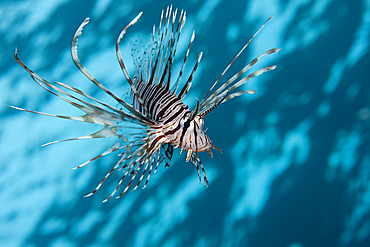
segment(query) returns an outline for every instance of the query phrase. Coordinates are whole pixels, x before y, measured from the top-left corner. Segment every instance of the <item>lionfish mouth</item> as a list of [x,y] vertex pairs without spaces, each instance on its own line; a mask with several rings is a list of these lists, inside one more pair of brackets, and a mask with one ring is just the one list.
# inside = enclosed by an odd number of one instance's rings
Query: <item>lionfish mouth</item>
[[[186,12],[182,11],[178,14],[177,10],[169,6],[166,11],[162,11],[158,30],[155,26],[150,40],[135,39],[131,43],[135,69],[135,76],[133,81],[124,64],[119,47],[120,42],[126,33],[129,27],[135,24],[141,16],[141,12],[121,31],[116,43],[116,53],[119,64],[130,86],[132,103],[127,102],[109,90],[94,77],[82,64],[79,59],[77,49],[78,39],[81,35],[84,27],[89,23],[89,17],[84,21],[77,30],[72,41],[71,49],[72,59],[80,71],[93,83],[117,102],[120,107],[113,107],[93,97],[78,89],[61,82],[50,83],[27,67],[19,58],[16,49],[15,56],[16,60],[30,75],[35,82],[49,92],[84,112],[82,116],[67,116],[44,113],[11,106],[14,109],[58,118],[74,120],[101,125],[102,129],[90,135],[50,142],[43,146],[66,141],[112,137],[118,138],[109,149],[73,169],[78,169],[108,154],[117,153],[119,158],[117,162],[92,192],[85,197],[91,196],[98,190],[113,171],[122,170],[123,174],[116,187],[108,198],[104,202],[108,200],[115,194],[126,177],[131,177],[125,188],[116,198],[122,197],[136,178],[137,183],[133,190],[137,189],[142,180],[146,175],[145,189],[154,168],[154,174],[160,164],[165,163],[165,167],[170,166],[174,147],[187,151],[186,161],[191,160],[197,170],[199,179],[201,183],[200,167],[202,171],[204,184],[208,187],[208,180],[203,166],[198,156],[198,152],[208,151],[212,157],[211,148],[220,149],[214,146],[206,134],[201,129],[204,117],[221,104],[235,97],[245,94],[255,94],[255,90],[233,91],[243,85],[251,79],[276,68],[274,65],[259,69],[247,75],[244,74],[264,56],[276,53],[281,49],[275,48],[267,51],[257,57],[215,90],[213,90],[229,68],[270,19],[263,24],[228,65],[201,101],[197,101],[195,108],[191,113],[182,101],[190,90],[195,73],[202,57],[201,52],[188,78],[181,88],[180,83],[191,46],[195,36],[193,32],[180,70],[176,80],[172,80],[173,73],[172,68],[180,35],[186,20]],[[202,124],[199,129],[188,127],[196,121]],[[184,143],[191,143],[195,144],[187,148]]]

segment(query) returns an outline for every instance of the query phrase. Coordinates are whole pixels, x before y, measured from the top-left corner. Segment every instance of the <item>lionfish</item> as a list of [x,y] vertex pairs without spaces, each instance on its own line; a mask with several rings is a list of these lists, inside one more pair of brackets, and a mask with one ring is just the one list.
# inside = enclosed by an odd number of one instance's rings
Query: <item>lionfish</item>
[[197,170],[200,184],[202,180],[200,170],[202,170],[204,184],[208,187],[208,181],[205,170],[197,154],[206,151],[212,156],[211,148],[222,151],[214,145],[203,129],[204,123],[204,117],[221,104],[237,96],[256,93],[255,89],[233,92],[251,79],[277,67],[273,65],[260,69],[244,77],[242,76],[263,56],[277,53],[280,48],[270,49],[254,59],[212,93],[211,92],[232,64],[264,26],[272,17],[267,20],[257,31],[227,66],[200,102],[196,98],[196,105],[192,111],[182,101],[191,87],[193,78],[202,57],[201,51],[188,78],[181,89],[180,83],[191,46],[194,40],[195,35],[193,30],[181,69],[171,88],[172,68],[181,32],[186,20],[186,12],[182,10],[177,20],[177,10],[169,6],[166,11],[162,10],[158,31],[154,25],[151,37],[146,44],[132,50],[136,72],[132,80],[125,66],[119,49],[119,45],[128,28],[136,23],[141,16],[143,12],[139,13],[121,32],[116,43],[116,53],[119,64],[131,89],[131,105],[110,91],[93,76],[81,63],[78,56],[77,47],[78,39],[81,35],[84,27],[88,24],[90,18],[86,18],[77,30],[72,41],[71,48],[72,59],[80,71],[89,79],[118,103],[117,108],[109,105],[89,95],[78,89],[61,82],[50,83],[28,68],[18,57],[16,49],[14,58],[30,75],[35,82],[51,93],[84,112],[83,116],[67,116],[44,113],[11,106],[15,109],[64,119],[68,119],[101,125],[102,129],[90,135],[50,142],[42,146],[66,141],[110,137],[118,138],[108,150],[72,169],[78,169],[101,157],[116,152],[120,158],[117,162],[93,191],[84,197],[92,196],[114,170],[123,170],[123,175],[112,193],[104,202],[108,200],[116,193],[126,176],[131,178],[124,190],[116,198],[120,197],[127,191],[137,175],[141,176],[132,191],[136,190],[146,174],[144,189],[147,185],[154,167],[154,174],[160,164],[165,163],[165,167],[169,168],[174,148],[187,151],[186,162],[190,160]]

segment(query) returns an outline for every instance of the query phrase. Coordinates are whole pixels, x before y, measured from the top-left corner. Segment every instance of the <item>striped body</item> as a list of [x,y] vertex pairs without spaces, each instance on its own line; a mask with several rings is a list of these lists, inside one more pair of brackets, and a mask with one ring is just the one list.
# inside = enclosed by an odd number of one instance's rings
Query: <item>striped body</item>
[[202,170],[204,183],[208,187],[208,180],[203,166],[197,153],[207,151],[212,155],[211,148],[221,151],[213,145],[203,128],[204,124],[203,118],[219,105],[235,97],[245,94],[254,94],[255,90],[234,91],[251,79],[265,72],[275,69],[275,65],[259,69],[252,73],[244,76],[246,72],[263,56],[273,54],[281,50],[277,48],[269,50],[254,59],[238,72],[215,90],[214,88],[232,64],[253,39],[271,17],[266,21],[228,65],[201,101],[197,101],[196,107],[191,111],[182,101],[187,94],[191,87],[194,76],[202,56],[201,52],[190,74],[181,88],[180,84],[184,69],[195,35],[193,31],[184,59],[176,80],[172,68],[180,35],[186,20],[186,13],[181,11],[177,20],[177,11],[170,6],[166,11],[162,11],[161,18],[158,30],[154,26],[151,40],[146,40],[136,37],[132,43],[132,54],[136,71],[132,80],[124,64],[119,47],[120,42],[126,33],[128,28],[136,23],[142,14],[142,12],[127,25],[120,34],[116,43],[116,51],[119,64],[131,88],[131,104],[117,96],[97,80],[80,62],[77,51],[77,44],[84,27],[90,22],[88,17],[78,28],[72,41],[71,50],[73,61],[81,72],[92,82],[119,103],[120,107],[114,107],[98,100],[78,89],[57,81],[50,83],[31,70],[19,60],[16,50],[15,57],[18,62],[31,76],[34,81],[51,93],[84,112],[83,116],[64,116],[33,111],[15,107],[11,107],[20,110],[60,118],[81,121],[101,125],[102,129],[90,135],[51,142],[43,146],[65,141],[98,138],[116,137],[117,139],[110,148],[75,168],[80,168],[99,158],[115,152],[120,154],[117,162],[95,189],[88,196],[94,194],[113,171],[122,170],[123,174],[115,189],[105,201],[109,200],[117,191],[126,177],[131,177],[124,190],[116,198],[120,197],[128,190],[135,178],[137,182],[133,190],[137,189],[142,180],[146,175],[145,189],[153,171],[156,172],[159,165],[165,162],[165,167],[169,167],[172,157],[174,148],[187,151],[186,161],[191,160],[197,170],[200,183],[201,181],[200,169]]
[[[203,120],[198,117],[189,123],[189,127],[185,127],[185,123],[191,113],[187,105],[183,104],[181,100],[175,94],[164,88],[157,85],[150,85],[146,82],[140,81],[135,81],[135,77],[134,79],[138,94],[143,101],[144,105],[148,111],[147,117],[155,121],[158,126],[160,126],[155,133],[156,138],[153,141],[150,146],[154,146],[157,142],[168,143],[175,147],[186,151],[191,150],[197,150],[197,153],[212,149],[211,141],[202,129],[203,125]],[[139,102],[135,94],[131,90],[131,94],[133,107],[145,115],[144,107]]]
[[[184,105],[180,99],[174,94],[170,92],[164,88],[156,85],[150,85],[146,82],[138,81],[134,84],[137,89],[137,91],[143,101],[146,108],[147,108],[150,113],[146,116],[158,123],[160,121],[166,124],[169,122],[173,122],[174,118],[178,116],[184,117],[186,114],[190,114],[190,111],[188,110],[188,106]],[[131,95],[133,107],[139,111],[144,115],[145,113],[143,106],[139,102],[135,94],[131,90]],[[181,109],[175,114],[170,114],[176,108]]]

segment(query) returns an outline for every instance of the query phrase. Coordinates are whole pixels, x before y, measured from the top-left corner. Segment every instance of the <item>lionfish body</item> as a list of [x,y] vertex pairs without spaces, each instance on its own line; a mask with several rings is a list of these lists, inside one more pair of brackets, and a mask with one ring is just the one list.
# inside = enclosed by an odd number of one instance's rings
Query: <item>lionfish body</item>
[[[204,122],[203,118],[220,104],[245,93],[254,94],[254,90],[231,92],[251,79],[267,71],[275,69],[276,66],[269,66],[258,70],[244,77],[244,73],[263,56],[279,52],[278,48],[269,50],[253,60],[240,71],[228,80],[212,93],[210,93],[231,65],[271,17],[267,20],[229,64],[200,103],[197,99],[196,107],[191,111],[182,101],[190,89],[192,80],[202,56],[200,53],[190,75],[182,87],[179,87],[183,72],[194,37],[194,31],[189,43],[182,67],[174,83],[171,83],[172,75],[172,67],[180,35],[186,19],[186,13],[181,11],[177,20],[177,10],[172,11],[172,6],[167,8],[166,12],[162,11],[161,20],[157,31],[154,25],[152,38],[141,46],[136,41],[132,42],[132,52],[136,72],[132,80],[126,69],[119,49],[119,45],[128,28],[137,22],[142,12],[123,29],[116,43],[117,58],[125,76],[131,88],[132,105],[118,97],[99,82],[80,62],[77,52],[77,43],[84,27],[88,23],[89,17],[84,21],[78,29],[72,41],[71,52],[73,60],[82,73],[86,76],[95,84],[118,102],[119,107],[113,107],[98,100],[76,88],[60,82],[50,83],[35,73],[20,61],[16,52],[15,57],[22,66],[40,86],[72,105],[85,112],[83,116],[63,116],[27,110],[12,106],[16,109],[60,118],[69,119],[103,125],[102,129],[96,133],[86,136],[51,142],[43,146],[64,141],[96,138],[117,137],[117,141],[106,151],[78,166],[74,169],[80,168],[97,159],[114,152],[119,152],[119,160],[89,196],[95,193],[110,174],[115,170],[123,170],[123,175],[114,191],[105,201],[109,200],[116,192],[126,177],[131,177],[126,187],[117,198],[121,197],[129,188],[138,174],[137,183],[133,190],[137,189],[146,174],[145,189],[152,173],[155,173],[160,163],[165,163],[165,167],[169,166],[173,153],[173,148],[179,148],[188,152],[186,161],[190,160],[195,166],[201,183],[200,167],[202,171],[204,183],[208,186],[208,182],[205,170],[198,156],[198,152],[208,151],[212,156],[211,149],[215,147],[203,129]],[[84,99],[89,99],[92,103]]]

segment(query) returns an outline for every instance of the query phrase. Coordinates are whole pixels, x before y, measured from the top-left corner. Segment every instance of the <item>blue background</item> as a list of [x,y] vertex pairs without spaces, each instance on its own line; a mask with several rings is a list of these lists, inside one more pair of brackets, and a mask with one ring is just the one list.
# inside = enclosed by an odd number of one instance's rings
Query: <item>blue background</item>
[[[132,0],[119,1],[105,0],[95,1],[42,0],[38,1],[0,1],[0,246],[275,246],[304,247],[315,246],[370,246],[370,89],[369,76],[370,0],[265,0],[237,1],[207,0],[170,1]],[[102,203],[115,187],[121,175],[115,173],[93,197],[82,197],[91,192],[115,163],[117,156],[111,155],[78,170],[71,169],[107,149],[114,139],[70,142],[44,147],[40,145],[51,141],[85,135],[97,130],[100,126],[63,120],[18,111],[5,106],[11,105],[54,114],[79,115],[79,111],[39,87],[15,61],[14,52],[17,46],[20,59],[40,75],[50,81],[57,80],[78,88],[112,105],[116,104],[77,70],[69,54],[70,43],[75,31],[86,17],[92,17],[79,41],[80,59],[94,76],[116,94],[126,96],[128,88],[115,56],[114,44],[119,33],[140,11],[145,11],[139,22],[128,30],[127,36],[140,32],[149,35],[154,24],[158,25],[160,12],[170,4],[187,11],[187,20],[178,49],[175,71],[179,69],[193,29],[196,35],[189,58],[187,73],[195,62],[199,52],[204,51],[203,58],[185,102],[191,107],[204,95],[229,62],[265,20],[270,16],[274,17],[233,65],[224,78],[229,78],[253,58],[271,48],[283,48],[279,53],[262,59],[253,69],[275,64],[277,69],[252,80],[242,89],[256,89],[257,95],[245,95],[223,104],[205,118],[205,126],[212,141],[223,153],[215,151],[212,160],[207,153],[199,154],[211,182],[208,188],[199,185],[196,170],[176,148],[170,169],[159,168],[146,189],[128,193],[122,198]],[[134,74],[128,39],[124,38],[121,49],[130,74]]]

